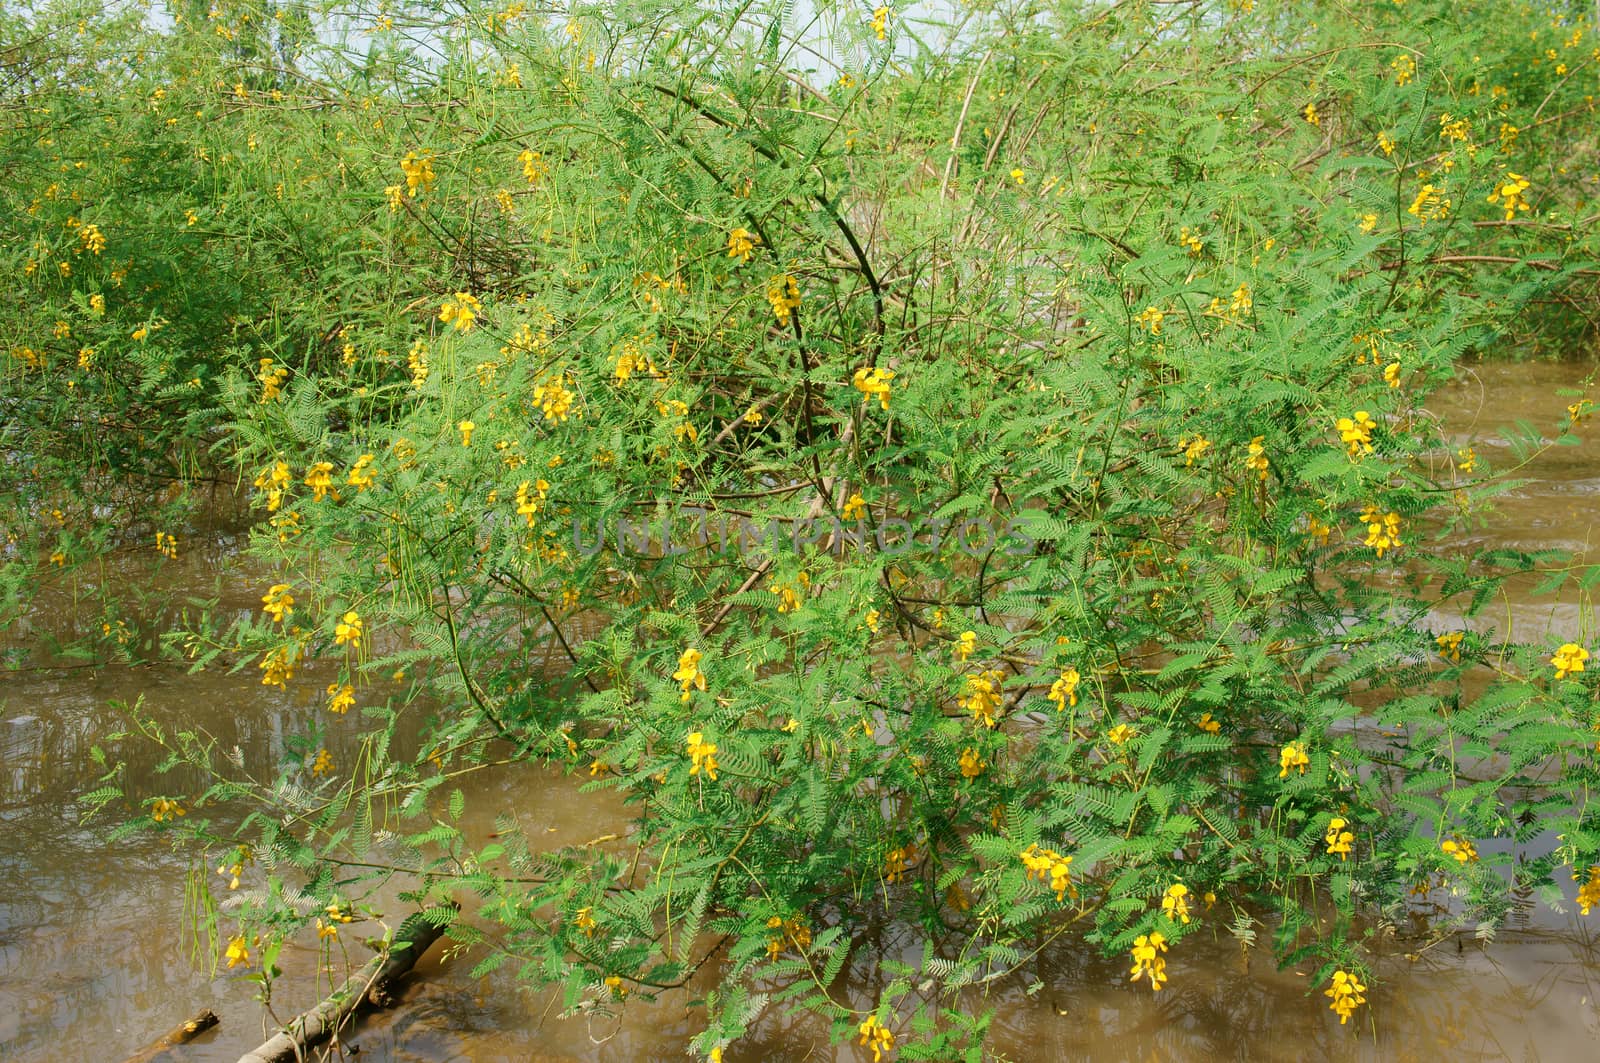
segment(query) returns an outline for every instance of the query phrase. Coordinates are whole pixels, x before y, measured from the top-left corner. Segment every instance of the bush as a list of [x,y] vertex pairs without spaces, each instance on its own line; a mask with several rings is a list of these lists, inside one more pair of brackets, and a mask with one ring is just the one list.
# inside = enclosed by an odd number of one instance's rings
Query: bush
[[[522,5],[357,11],[278,48],[296,9],[224,4],[140,39],[153,59],[104,76],[121,114],[178,117],[123,126],[158,171],[194,182],[127,192],[193,297],[138,305],[169,324],[174,364],[204,359],[216,388],[155,415],[177,440],[214,427],[259,504],[252,550],[280,571],[260,618],[181,639],[196,666],[253,660],[274,685],[315,657],[338,662],[328,706],[265,786],[208,744],[140,728],[216,780],[207,791],[156,798],[251,809],[238,831],[158,806],[135,823],[260,860],[266,880],[237,907],[241,931],[285,935],[361,893],[370,847],[397,832],[418,901],[445,921],[449,900],[477,897],[479,922],[451,927],[479,961],[606,1007],[683,984],[710,956],[723,965],[694,1049],[718,1058],[764,1008],[808,1009],[874,1049],[913,1058],[978,1057],[987,1020],[966,990],[1022,970],[1051,942],[1080,940],[1131,960],[1133,980],[1159,990],[1186,934],[1267,921],[1281,962],[1307,965],[1343,1022],[1365,998],[1364,943],[1432,889],[1457,894],[1456,924],[1493,926],[1529,888],[1559,903],[1553,872],[1600,860],[1582,793],[1595,783],[1594,689],[1573,647],[1521,641],[1480,614],[1509,574],[1595,580],[1548,555],[1474,554],[1457,544],[1508,480],[1441,432],[1421,404],[1464,357],[1575,342],[1594,283],[1592,99],[1583,90],[1596,53],[1584,5],[1540,16],[1489,5],[969,5],[944,24],[908,11],[825,5],[809,24],[780,4],[719,9],[655,0],[542,21]],[[460,833],[462,774],[502,762],[565,765],[635,809],[628,853],[540,849],[514,832],[475,850]],[[885,922],[917,935],[920,959],[882,959],[883,993],[863,1012],[835,992],[847,959]],[[316,756],[327,728],[369,728],[359,765]],[[1556,852],[1525,859],[1477,854],[1479,842],[1559,834]],[[441,706],[425,722],[379,690],[397,669]],[[62,376],[59,359],[7,370],[36,403]],[[34,329],[78,292],[40,269]],[[74,115],[76,144],[100,135],[58,80],[50,104]],[[1569,442],[1588,407],[1552,402],[1553,436]],[[231,347],[207,344],[223,313],[250,319]],[[188,124],[192,103],[227,120]]]

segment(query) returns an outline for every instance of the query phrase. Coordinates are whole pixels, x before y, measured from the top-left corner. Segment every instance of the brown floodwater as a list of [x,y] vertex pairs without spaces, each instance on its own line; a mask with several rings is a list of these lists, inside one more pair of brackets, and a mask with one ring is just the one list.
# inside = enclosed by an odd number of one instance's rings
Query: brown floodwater
[[[235,675],[116,665],[0,673],[0,1063],[123,1059],[204,1006],[216,1010],[223,1023],[177,1056],[188,1061],[231,1061],[262,1041],[269,1023],[250,983],[211,964],[214,946],[189,939],[183,885],[190,861],[147,835],[107,846],[104,821],[81,824],[76,799],[96,774],[90,750],[124,722],[112,703],[138,699],[156,719],[202,729],[255,765],[273,763],[285,740],[321,715],[324,677],[310,669],[285,692],[262,686],[252,668]],[[1019,1061],[1073,1059],[1206,1060],[1588,1058],[1600,1030],[1600,913],[1585,921],[1569,903],[1564,914],[1532,905],[1486,943],[1461,934],[1416,951],[1427,939],[1397,935],[1375,963],[1382,978],[1350,1027],[1341,1028],[1305,969],[1277,970],[1262,926],[1260,947],[1247,948],[1224,929],[1187,938],[1169,954],[1170,985],[1158,995],[1127,983],[1127,965],[1080,943],[1062,943],[972,1005],[995,1009],[991,1057]],[[441,960],[435,948],[394,1009],[365,1020],[346,1040],[356,1059],[401,1061],[681,1060],[703,1020],[691,1003],[716,983],[714,962],[690,986],[650,1003],[629,1000],[617,1014],[562,1018],[557,996],[519,990],[508,972],[472,979],[473,956]],[[1519,472],[1525,482],[1498,499],[1472,544],[1588,551],[1600,511],[1599,418],[1576,447],[1553,447]],[[626,812],[611,792],[581,793],[579,777],[544,769],[496,769],[462,777],[468,811],[461,824],[470,844],[484,845],[500,812],[512,812],[532,843],[625,845]],[[1570,365],[1479,366],[1434,399],[1429,409],[1488,465],[1513,464],[1496,430],[1519,419],[1549,432],[1574,399],[1558,391],[1583,386],[1588,370]],[[152,578],[217,601],[216,616],[257,608],[263,579],[244,568],[228,538],[189,543],[182,560]],[[1594,640],[1595,603],[1574,588],[1535,599],[1522,584],[1480,621],[1517,637]],[[826,1026],[811,1018],[767,1016],[725,1056],[727,1061],[871,1059],[854,1041],[832,1045]],[[273,1007],[284,1019],[314,1002],[329,982],[312,939],[285,948]],[[854,958],[841,991],[863,1005],[877,998],[877,957],[913,957],[892,926]],[[71,627],[70,588],[56,588],[42,598],[39,630]],[[331,724],[325,743],[337,764],[352,762],[360,720],[342,719]],[[156,757],[127,745],[129,781],[139,790],[155,790]],[[369,922],[347,932],[350,964],[366,960],[359,938],[380,930]],[[391,923],[406,913],[395,882],[384,891]],[[213,859],[200,875],[218,888]],[[130,576],[125,564],[107,578]]]

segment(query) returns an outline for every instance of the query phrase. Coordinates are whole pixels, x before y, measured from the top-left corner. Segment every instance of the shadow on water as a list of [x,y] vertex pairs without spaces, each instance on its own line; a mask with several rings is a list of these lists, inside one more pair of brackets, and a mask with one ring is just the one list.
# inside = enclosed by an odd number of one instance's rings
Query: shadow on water
[[[10,1063],[122,1058],[201,1007],[216,1009],[224,1024],[185,1051],[187,1061],[231,1061],[262,1040],[264,1020],[249,983],[211,966],[209,944],[197,954],[185,930],[183,882],[192,869],[223,893],[213,866],[194,869],[156,838],[140,835],[109,848],[102,823],[80,824],[75,800],[96,775],[89,751],[123,723],[109,703],[139,699],[156,719],[204,729],[255,766],[274,763],[286,739],[321,721],[335,763],[350,763],[360,720],[319,721],[325,677],[310,668],[285,692],[262,686],[253,670],[188,676],[167,667],[106,667],[0,673],[0,1059]],[[1492,939],[1394,937],[1376,961],[1382,984],[1356,1016],[1357,1029],[1341,1028],[1304,970],[1277,970],[1264,941],[1249,949],[1222,928],[1187,938],[1169,954],[1170,984],[1160,994],[1129,986],[1127,964],[1081,942],[1058,942],[1017,975],[971,998],[972,1008],[993,1008],[992,1053],[1011,1060],[1587,1059],[1600,1029],[1597,940],[1581,916],[1534,905]],[[680,1059],[703,1019],[690,1004],[716,983],[714,962],[687,988],[650,1003],[630,1001],[616,1014],[561,1019],[558,995],[520,991],[506,971],[471,980],[472,957],[440,961],[436,950],[395,1009],[370,1018],[350,1039],[365,1060],[615,1061]],[[1588,550],[1600,509],[1600,433],[1588,433],[1580,446],[1553,449],[1524,471],[1526,483],[1504,496],[1474,544]],[[513,813],[531,842],[581,844],[627,832],[625,810],[612,792],[580,794],[579,779],[541,768],[500,769],[467,776],[466,840],[481,846],[500,812]],[[1519,419],[1549,426],[1569,401],[1556,392],[1581,380],[1574,366],[1479,367],[1430,404],[1458,439],[1492,463],[1509,464],[1510,454],[1492,441],[1494,428]],[[773,1014],[724,1055],[727,1061],[870,1059],[853,1040],[836,1046],[815,1017]],[[1531,583],[1504,603],[1494,623],[1513,625],[1518,639],[1592,631],[1593,605],[1575,593],[1531,599]],[[219,545],[209,556],[161,571],[170,589],[234,586],[217,607],[222,616],[256,607],[261,581]],[[915,959],[891,926],[859,947],[837,993],[864,1005],[879,994],[880,956]],[[300,940],[284,950],[276,1010],[287,1017],[319,996],[315,943]],[[161,792],[154,755],[129,746],[129,779],[138,793]],[[381,929],[357,923],[347,945],[350,965],[366,960],[358,939]],[[395,883],[389,886],[390,916],[403,915]]]

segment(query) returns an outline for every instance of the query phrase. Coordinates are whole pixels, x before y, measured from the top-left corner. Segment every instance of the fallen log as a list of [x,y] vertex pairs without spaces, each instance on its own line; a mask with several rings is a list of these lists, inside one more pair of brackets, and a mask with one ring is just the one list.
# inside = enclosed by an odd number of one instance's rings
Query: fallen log
[[376,1007],[385,1007],[392,1002],[391,986],[410,970],[422,955],[444,931],[417,913],[407,918],[395,933],[392,947],[373,958],[314,1008],[293,1020],[282,1030],[261,1046],[241,1057],[238,1063],[279,1063],[307,1057],[311,1048],[332,1037],[364,1003]]
[[204,1009],[185,1022],[171,1030],[143,1049],[125,1060],[125,1063],[156,1063],[166,1057],[168,1050],[186,1044],[202,1033],[217,1025],[220,1021],[217,1015],[209,1009]]

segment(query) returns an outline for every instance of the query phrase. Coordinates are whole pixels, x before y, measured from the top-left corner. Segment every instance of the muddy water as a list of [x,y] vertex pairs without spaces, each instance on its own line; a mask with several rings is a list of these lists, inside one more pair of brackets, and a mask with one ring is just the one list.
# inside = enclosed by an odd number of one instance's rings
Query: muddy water
[[[252,669],[235,676],[116,667],[0,673],[0,1062],[15,1063],[122,1058],[203,1006],[216,1010],[224,1024],[186,1051],[182,1059],[231,1061],[263,1039],[264,1016],[249,984],[209,965],[206,943],[196,957],[183,930],[185,858],[147,837],[105,847],[100,824],[80,825],[73,801],[94,774],[89,749],[123,722],[109,703],[143,697],[144,709],[162,721],[201,728],[263,765],[318,712],[322,684],[306,673],[287,693],[261,686]],[[1188,937],[1169,956],[1170,986],[1159,994],[1127,987],[1125,963],[1076,944],[1057,948],[980,1003],[997,1011],[990,1041],[995,1057],[1021,1061],[1067,1059],[1211,1060],[1588,1058],[1600,1029],[1600,919],[1531,909],[1488,944],[1452,937],[1416,955],[1417,940],[1395,937],[1377,963],[1384,980],[1351,1028],[1341,1028],[1302,971],[1276,971],[1267,948],[1246,948],[1226,932]],[[361,1059],[435,1061],[680,1060],[700,1021],[689,1004],[716,981],[710,966],[700,982],[653,1004],[629,1003],[619,1015],[563,1018],[553,995],[522,993],[504,973],[471,980],[472,958],[440,960],[435,952],[399,1008],[368,1021],[350,1039]],[[1556,546],[1584,552],[1600,530],[1600,423],[1580,446],[1553,448],[1521,472],[1527,482],[1500,498],[1476,542],[1532,549]],[[578,780],[547,771],[500,769],[468,777],[467,839],[481,845],[500,810],[513,811],[530,839],[578,845],[625,830],[623,809],[604,794],[580,794]],[[1520,418],[1546,429],[1561,417],[1584,373],[1567,365],[1478,368],[1436,399],[1430,408],[1488,464],[1513,463],[1495,429]],[[1575,590],[1533,600],[1523,587],[1483,620],[1522,638],[1592,636],[1596,612]],[[835,1046],[815,1020],[767,1018],[724,1057],[728,1060],[866,1060],[854,1042]],[[186,588],[224,587],[219,613],[254,608],[261,580],[238,573],[230,545],[218,540],[193,550],[164,577]],[[275,1013],[286,1018],[318,996],[318,954],[309,940],[284,951]],[[862,1005],[877,998],[873,956],[865,948],[844,989]],[[325,741],[336,763],[350,763],[358,720],[336,722]],[[128,765],[135,788],[153,788],[154,757]],[[379,930],[370,923],[348,934],[353,965],[367,956],[355,939]],[[877,955],[907,955],[891,932],[874,945]]]

